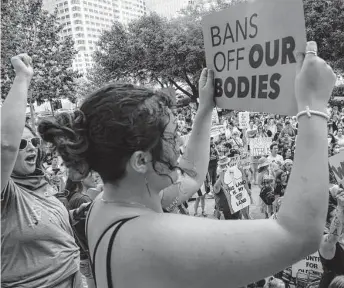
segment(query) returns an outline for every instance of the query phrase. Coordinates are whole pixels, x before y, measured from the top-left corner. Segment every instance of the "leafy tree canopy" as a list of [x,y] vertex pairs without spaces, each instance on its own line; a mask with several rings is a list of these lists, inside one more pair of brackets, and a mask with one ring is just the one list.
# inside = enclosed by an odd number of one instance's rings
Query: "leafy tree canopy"
[[[238,0],[232,1],[216,0],[218,1],[204,1],[182,10],[179,17],[169,20],[153,13],[145,16],[131,23],[128,28],[118,23],[114,23],[111,30],[103,33],[98,44],[99,49],[94,53],[95,67],[96,71],[102,75],[104,79],[90,79],[99,85],[109,79],[129,81],[143,83],[158,84],[162,87],[172,86],[195,102],[199,94],[197,84],[200,73],[205,64],[205,57],[201,24],[202,17],[208,13],[224,9],[242,1]],[[344,69],[344,4],[344,0],[333,0],[329,1],[319,0],[304,0],[304,5],[308,39],[317,41],[319,48],[319,55],[331,64],[337,73],[342,73]]]
[[1,90],[3,99],[7,95],[14,78],[15,74],[10,62],[10,58],[21,53],[26,53],[32,57],[34,69],[34,74],[31,86],[32,98],[40,104],[47,100],[54,102],[55,101],[62,98],[67,98],[75,103],[75,79],[79,77],[78,73],[74,72],[72,68],[72,61],[76,53],[73,40],[69,37],[63,40],[58,36],[64,26],[58,24],[56,14],[50,14],[46,11],[42,9],[42,0],[12,0],[10,1],[2,1],[1,12],[2,17],[1,28],[2,35],[1,36]]

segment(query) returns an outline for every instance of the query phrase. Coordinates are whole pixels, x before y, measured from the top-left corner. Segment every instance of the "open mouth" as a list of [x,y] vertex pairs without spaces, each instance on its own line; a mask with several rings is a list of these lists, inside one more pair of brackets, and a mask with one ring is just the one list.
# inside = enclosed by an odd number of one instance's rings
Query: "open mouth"
[[29,165],[35,165],[36,163],[36,156],[37,158],[36,154],[33,154],[28,156],[25,158],[25,160]]

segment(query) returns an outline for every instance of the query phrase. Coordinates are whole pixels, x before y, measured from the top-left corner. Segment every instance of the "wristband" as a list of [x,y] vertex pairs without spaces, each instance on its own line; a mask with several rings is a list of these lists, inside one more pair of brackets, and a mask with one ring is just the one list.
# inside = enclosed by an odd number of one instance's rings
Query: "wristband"
[[311,118],[312,114],[318,116],[325,118],[328,122],[329,118],[329,117],[326,113],[318,111],[310,110],[308,105],[307,107],[306,105],[306,110],[300,112],[296,115],[297,119],[301,116],[306,114],[309,117],[307,118]]

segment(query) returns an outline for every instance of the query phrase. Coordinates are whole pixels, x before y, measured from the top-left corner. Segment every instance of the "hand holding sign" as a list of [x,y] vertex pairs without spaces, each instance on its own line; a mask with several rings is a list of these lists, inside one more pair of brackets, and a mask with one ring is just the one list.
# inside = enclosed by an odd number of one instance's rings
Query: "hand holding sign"
[[307,43],[306,51],[306,55],[299,53],[297,55],[297,73],[295,81],[295,94],[299,111],[305,110],[306,106],[309,106],[311,110],[326,111],[326,104],[327,104],[335,84],[336,77],[331,68],[325,61],[317,56],[317,44],[312,41]]
[[199,80],[199,89],[200,107],[212,111],[214,107],[215,103],[214,102],[214,74],[213,70],[205,68],[203,70]]

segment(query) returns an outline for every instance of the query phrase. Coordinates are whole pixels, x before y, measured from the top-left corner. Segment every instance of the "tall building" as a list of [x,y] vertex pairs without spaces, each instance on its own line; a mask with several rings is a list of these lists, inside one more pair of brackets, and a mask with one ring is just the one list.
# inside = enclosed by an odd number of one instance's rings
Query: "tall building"
[[196,0],[146,0],[147,10],[150,12],[155,12],[163,17],[172,18],[176,16],[180,10],[190,5],[194,4]]
[[111,28],[113,21],[118,21],[126,25],[131,21],[140,17],[145,14],[146,10],[145,4],[145,0],[59,0],[43,0],[43,8],[52,13],[57,9],[57,18],[64,27],[60,35],[62,38],[72,36],[78,53],[73,63],[73,68],[81,73],[86,73],[86,70],[92,66],[92,54],[96,48],[96,44],[103,30],[107,30]]

